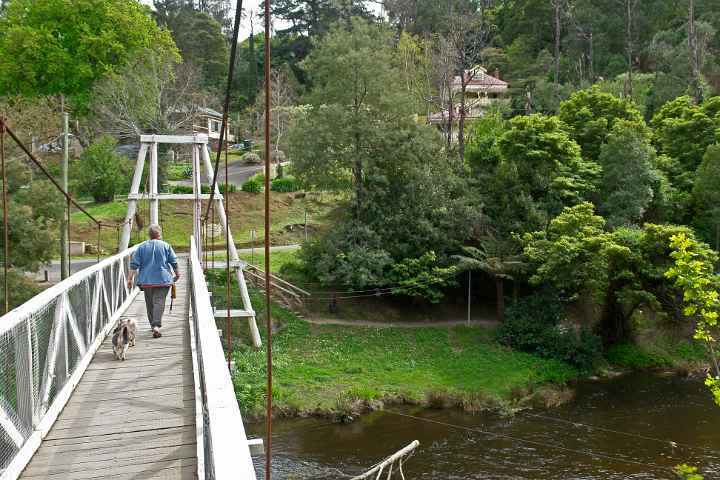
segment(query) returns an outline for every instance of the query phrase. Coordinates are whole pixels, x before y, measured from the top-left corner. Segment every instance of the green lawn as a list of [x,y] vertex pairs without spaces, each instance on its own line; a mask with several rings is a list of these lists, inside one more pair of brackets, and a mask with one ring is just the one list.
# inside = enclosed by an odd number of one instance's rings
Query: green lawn
[[[338,207],[338,196],[327,194],[309,194],[303,198],[296,198],[295,194],[273,192],[271,196],[271,245],[282,245],[301,242],[305,235],[300,225],[304,224],[306,211],[311,236],[326,228],[333,211]],[[249,247],[251,243],[251,231],[256,230],[256,246],[261,249],[264,232],[264,202],[263,195],[243,192],[230,193],[229,205],[230,213],[230,222],[235,242],[238,247]],[[180,251],[188,250],[192,227],[192,201],[167,201],[161,202],[160,217],[164,239]],[[120,199],[114,202],[101,204],[90,203],[84,206],[89,213],[102,222],[111,223],[123,223],[127,208],[127,201]],[[73,212],[71,218],[71,239],[96,244],[97,240],[97,227],[81,212]],[[101,247],[108,252],[117,251],[118,233],[116,228],[106,228],[101,229]],[[147,224],[149,207],[147,200],[141,200],[138,204],[138,214]],[[131,237],[131,245],[144,240],[146,232],[135,229]],[[223,250],[224,237],[220,236],[215,239],[215,245],[218,250]],[[215,223],[219,222],[216,216]]]
[[[477,408],[498,407],[519,391],[528,391],[539,385],[549,382],[564,383],[578,374],[573,368],[563,363],[513,351],[497,344],[489,328],[457,326],[452,328],[384,329],[338,326],[315,326],[301,320],[288,311],[275,305],[272,316],[280,321],[282,328],[274,336],[274,403],[279,410],[290,412],[339,412],[354,402],[389,399],[423,403],[430,397],[453,399],[453,403]],[[235,353],[236,370],[233,377],[237,397],[244,412],[260,416],[264,404],[265,380],[265,353],[243,345]],[[261,297],[256,297],[257,304],[261,304]]]
[[[451,403],[473,408],[499,407],[520,392],[524,395],[540,385],[550,382],[561,384],[577,376],[578,372],[567,364],[513,351],[496,343],[493,330],[488,328],[459,326],[446,328],[370,328],[309,324],[281,306],[273,304],[273,319],[279,331],[274,335],[274,352],[275,404],[280,411],[325,413],[341,411],[353,403],[384,399],[403,400],[422,403],[430,397],[451,399]],[[235,321],[233,325],[236,370],[233,376],[237,396],[244,413],[261,416],[264,403],[265,375],[265,353],[248,347],[248,330],[246,321]],[[221,309],[225,304],[225,275],[221,269],[207,273],[211,290],[215,292],[214,303]],[[258,291],[251,290],[251,299],[258,313],[258,325],[264,325],[263,298]],[[231,305],[240,307],[238,291],[233,281]],[[281,252],[283,261],[292,261],[296,252]],[[220,319],[217,328],[225,329],[225,320]]]

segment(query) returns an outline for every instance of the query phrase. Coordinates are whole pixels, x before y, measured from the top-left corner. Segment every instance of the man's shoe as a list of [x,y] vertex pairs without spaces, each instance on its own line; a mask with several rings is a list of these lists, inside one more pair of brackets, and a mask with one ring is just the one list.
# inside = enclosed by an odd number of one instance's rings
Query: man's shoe
[[158,327],[154,327],[156,328],[153,328],[153,337],[156,338],[160,338],[162,335],[159,328]]

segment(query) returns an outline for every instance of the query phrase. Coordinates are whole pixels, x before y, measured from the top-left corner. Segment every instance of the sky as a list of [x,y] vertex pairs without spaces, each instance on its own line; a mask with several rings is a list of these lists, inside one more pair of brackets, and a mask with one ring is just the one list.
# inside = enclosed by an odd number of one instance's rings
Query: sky
[[[255,13],[254,28],[255,33],[261,32],[263,28],[262,21],[258,16],[263,0],[243,0],[244,17],[240,25],[239,38],[241,41],[248,37],[250,33],[250,26],[248,17],[248,13],[251,12]],[[273,21],[273,29],[281,29],[290,25],[286,22],[278,21]],[[374,3],[370,4],[370,8],[377,11],[379,13],[381,7]],[[152,0],[139,0],[146,5],[152,6]]]

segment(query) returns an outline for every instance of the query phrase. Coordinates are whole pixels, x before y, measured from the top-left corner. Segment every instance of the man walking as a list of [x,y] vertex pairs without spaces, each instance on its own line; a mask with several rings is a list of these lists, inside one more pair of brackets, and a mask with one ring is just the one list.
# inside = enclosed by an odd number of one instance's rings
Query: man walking
[[147,314],[152,330],[154,339],[161,337],[162,318],[169,289],[180,277],[176,255],[169,244],[161,240],[162,231],[160,225],[154,224],[149,227],[148,232],[149,239],[141,244],[131,258],[128,282],[128,287],[132,289],[135,284],[144,292]]

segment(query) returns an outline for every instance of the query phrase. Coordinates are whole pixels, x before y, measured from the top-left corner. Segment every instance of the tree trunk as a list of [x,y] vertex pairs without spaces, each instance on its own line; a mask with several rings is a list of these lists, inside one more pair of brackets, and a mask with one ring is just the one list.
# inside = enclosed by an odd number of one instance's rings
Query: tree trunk
[[694,0],[689,0],[688,27],[688,43],[690,51],[692,73],[692,86],[694,99],[697,104],[701,103],[703,98],[700,76],[700,55],[695,20],[695,4]]
[[589,56],[588,60],[589,66],[588,64],[589,70],[589,78],[591,83],[594,83],[595,79],[594,64],[594,45],[593,34],[591,31],[589,34]]
[[626,14],[626,40],[627,62],[627,74],[625,84],[625,97],[632,97],[633,90],[632,81],[632,76],[633,62],[632,57],[633,53],[632,32],[632,4],[633,0],[625,0]]
[[452,75],[448,83],[448,112],[447,135],[447,147],[450,151],[452,144],[452,134],[454,114],[454,102],[452,88]]
[[464,134],[466,111],[465,112],[466,104],[466,93],[467,83],[464,77],[464,71],[461,78],[461,88],[460,109],[458,119],[458,143],[459,165],[461,170],[464,163],[465,139]]
[[363,188],[363,176],[362,161],[360,157],[360,133],[355,133],[355,159],[353,167],[353,178],[355,186],[356,206],[356,218],[359,219],[362,211],[363,199],[364,195]]
[[561,6],[561,0],[553,0],[554,14],[555,47],[554,53],[555,55],[555,64],[554,83],[557,88],[559,86],[560,70],[560,62],[561,24],[560,20]]
[[500,323],[504,321],[504,312],[505,308],[504,301],[504,281],[502,277],[495,277],[496,288],[497,302],[497,319]]
[[622,287],[620,283],[616,281],[609,284],[606,294],[601,316],[601,334],[604,346],[612,345],[625,340],[628,338],[629,330],[627,323],[628,317],[617,300],[617,293]]

